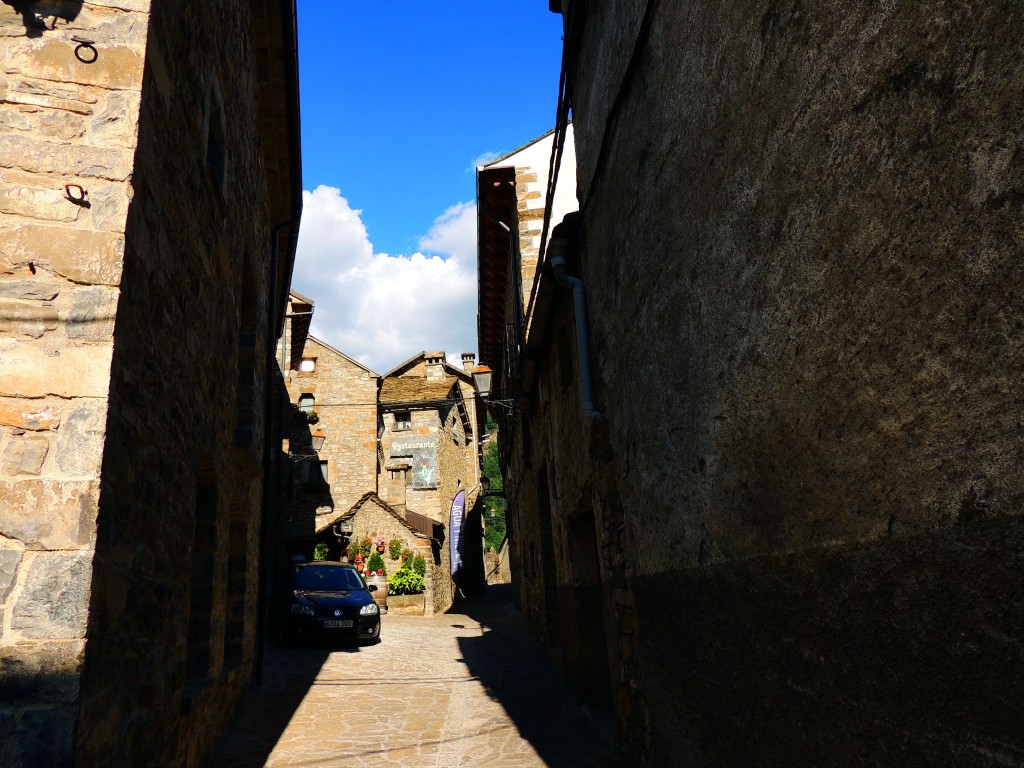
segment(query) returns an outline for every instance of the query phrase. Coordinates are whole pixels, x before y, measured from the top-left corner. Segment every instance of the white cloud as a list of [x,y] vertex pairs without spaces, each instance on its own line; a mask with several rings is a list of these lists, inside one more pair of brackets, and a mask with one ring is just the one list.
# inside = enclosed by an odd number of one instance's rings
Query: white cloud
[[409,256],[374,253],[359,211],[352,209],[338,189],[322,185],[311,192],[306,191],[292,288],[315,301],[312,333],[380,374],[422,350],[445,350],[452,365],[461,365],[459,353],[476,350],[476,209],[473,203],[457,203],[440,216],[419,243],[419,251]]
[[477,157],[472,163],[471,170],[475,170],[480,167],[488,164],[502,156],[502,153],[490,151],[488,151]]

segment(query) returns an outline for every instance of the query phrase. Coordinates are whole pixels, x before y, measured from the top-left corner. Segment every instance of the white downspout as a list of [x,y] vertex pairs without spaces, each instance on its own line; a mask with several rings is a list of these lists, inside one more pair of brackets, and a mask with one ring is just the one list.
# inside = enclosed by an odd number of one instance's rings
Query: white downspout
[[594,402],[586,304],[585,286],[582,280],[567,273],[565,255],[565,249],[569,241],[562,238],[556,238],[551,241],[548,250],[551,265],[557,281],[561,285],[572,289],[574,301],[578,359],[580,373],[584,416],[595,421],[601,418],[601,414],[595,408]]

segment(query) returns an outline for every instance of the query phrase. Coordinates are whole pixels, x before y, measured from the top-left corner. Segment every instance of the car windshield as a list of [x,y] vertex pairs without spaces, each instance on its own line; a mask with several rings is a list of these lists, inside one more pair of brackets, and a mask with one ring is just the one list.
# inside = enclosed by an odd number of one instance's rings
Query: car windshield
[[349,568],[309,565],[304,566],[296,566],[295,575],[296,589],[303,591],[329,591],[363,589],[364,585],[361,578],[355,570]]

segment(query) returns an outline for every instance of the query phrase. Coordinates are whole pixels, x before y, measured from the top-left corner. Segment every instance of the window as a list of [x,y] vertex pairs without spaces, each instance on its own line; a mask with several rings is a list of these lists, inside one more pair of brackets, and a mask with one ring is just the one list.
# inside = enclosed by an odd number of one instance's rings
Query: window
[[302,482],[316,484],[329,484],[329,472],[328,461],[311,459],[299,462],[298,469],[299,475]]
[[299,371],[303,373],[314,373],[316,369],[317,358],[305,357],[300,361]]
[[409,430],[412,428],[410,411],[396,411],[394,414],[394,431],[404,431]]
[[308,414],[314,412],[315,402],[315,398],[313,394],[305,393],[299,396],[298,405],[300,410]]
[[225,114],[219,85],[215,79],[207,91],[204,115],[203,134],[205,161],[214,179],[216,187],[222,196],[226,196],[228,177],[228,167],[229,155],[226,139]]

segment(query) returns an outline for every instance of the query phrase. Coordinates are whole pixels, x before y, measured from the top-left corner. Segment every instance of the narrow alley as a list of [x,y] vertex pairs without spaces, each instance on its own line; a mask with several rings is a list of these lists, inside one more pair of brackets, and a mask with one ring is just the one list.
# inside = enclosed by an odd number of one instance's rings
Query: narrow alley
[[490,586],[486,598],[458,605],[450,612],[428,618],[385,614],[380,643],[362,647],[311,645],[293,648],[268,647],[264,684],[253,689],[242,702],[234,723],[210,764],[218,768],[376,766],[528,768],[532,766],[617,766],[626,764],[616,746],[611,717],[588,712],[574,699],[534,638],[523,627],[507,586]]

